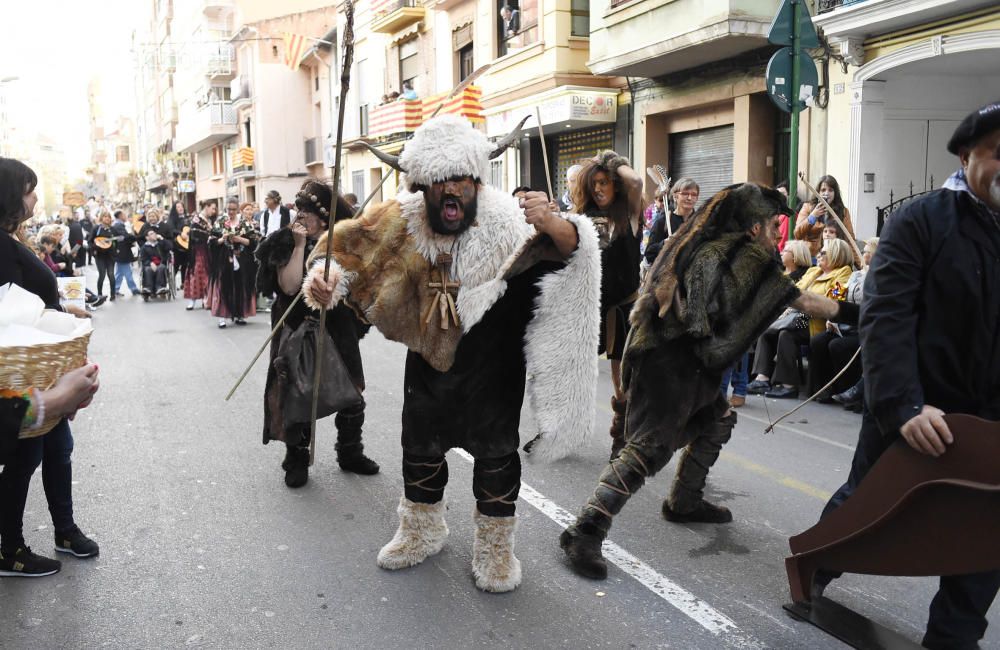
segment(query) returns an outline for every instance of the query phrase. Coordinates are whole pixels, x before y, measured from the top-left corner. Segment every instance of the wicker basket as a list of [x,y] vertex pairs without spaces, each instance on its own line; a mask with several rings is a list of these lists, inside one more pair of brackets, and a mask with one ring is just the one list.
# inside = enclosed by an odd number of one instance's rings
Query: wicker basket
[[[33,386],[39,390],[46,390],[52,387],[60,377],[71,370],[81,367],[87,363],[87,350],[91,333],[91,332],[62,343],[43,344],[20,347],[0,347],[0,386],[16,390],[22,390]],[[20,438],[29,438],[43,435],[55,427],[63,417],[59,415],[46,413],[42,426],[27,432],[21,432]]]

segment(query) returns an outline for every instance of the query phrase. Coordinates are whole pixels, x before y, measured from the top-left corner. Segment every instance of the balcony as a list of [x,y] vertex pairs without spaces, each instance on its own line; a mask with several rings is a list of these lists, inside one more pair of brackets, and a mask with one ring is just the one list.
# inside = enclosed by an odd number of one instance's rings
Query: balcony
[[374,32],[390,34],[397,32],[425,18],[425,8],[416,0],[374,0],[372,4],[372,13],[371,30]]
[[850,40],[860,42],[869,37],[901,30],[995,5],[995,0],[820,0],[814,20],[816,27],[822,27],[826,36],[834,43]]
[[235,51],[232,45],[228,44],[220,44],[217,46],[212,46],[206,54],[206,74],[210,79],[223,81],[232,79],[235,74]]
[[206,103],[196,108],[192,103],[186,104],[177,127],[176,145],[178,151],[192,153],[200,151],[229,138],[239,134],[236,111],[231,102],[218,102]]
[[323,164],[323,140],[319,137],[314,137],[304,140],[304,163],[307,167],[312,165]]
[[779,4],[778,0],[627,0],[610,6],[604,14],[601,26],[592,31],[590,39],[591,60],[586,65],[597,75],[655,77],[730,58],[767,45],[766,33]]
[[217,17],[221,14],[225,14],[234,10],[235,6],[234,0],[202,0],[202,10],[204,15],[211,18]]
[[254,171],[255,155],[255,150],[250,147],[241,147],[234,150],[231,155],[231,161],[232,174],[235,176],[243,176],[252,175]]
[[460,115],[476,125],[485,122],[481,101],[482,89],[475,85],[470,85],[461,93],[448,100],[448,92],[416,100],[398,100],[372,108],[366,106],[362,107],[362,136],[373,138],[387,138],[412,133],[441,106],[439,113],[447,113]]

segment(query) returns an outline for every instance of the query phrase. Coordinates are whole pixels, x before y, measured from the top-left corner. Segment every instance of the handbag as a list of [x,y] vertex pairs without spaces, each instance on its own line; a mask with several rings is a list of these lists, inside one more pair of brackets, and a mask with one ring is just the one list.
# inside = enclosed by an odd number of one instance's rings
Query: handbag
[[797,310],[789,309],[775,320],[772,324],[769,329],[778,331],[787,330],[803,330],[808,328],[811,317]]
[[316,353],[318,336],[325,336],[322,358],[318,360],[322,367],[316,415],[317,419],[363,404],[364,400],[353,379],[350,375],[334,342],[326,330],[320,331],[318,319],[309,317],[295,330],[284,333],[279,345],[276,362],[286,368],[288,377],[282,402],[283,422],[286,429],[294,425],[310,422],[314,378],[317,361]]

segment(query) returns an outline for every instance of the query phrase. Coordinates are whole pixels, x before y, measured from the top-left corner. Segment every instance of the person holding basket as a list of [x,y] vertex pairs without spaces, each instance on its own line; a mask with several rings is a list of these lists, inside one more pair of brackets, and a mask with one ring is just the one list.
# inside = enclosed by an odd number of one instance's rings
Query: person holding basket
[[[39,577],[59,572],[61,562],[33,553],[23,538],[22,523],[31,476],[42,463],[43,483],[55,531],[55,550],[81,557],[93,557],[99,553],[99,546],[82,533],[73,518],[71,453],[73,444],[69,421],[78,410],[87,406],[99,388],[98,367],[88,363],[62,376],[51,388],[34,387],[18,388],[0,382],[0,463],[4,464],[0,478],[0,576]],[[60,310],[57,281],[51,271],[15,235],[22,222],[32,216],[37,199],[35,192],[38,177],[29,167],[16,160],[0,157],[0,287],[12,283],[39,297],[48,308]],[[29,437],[48,426],[55,418],[56,424],[47,434]],[[5,354],[3,364],[13,363]]]

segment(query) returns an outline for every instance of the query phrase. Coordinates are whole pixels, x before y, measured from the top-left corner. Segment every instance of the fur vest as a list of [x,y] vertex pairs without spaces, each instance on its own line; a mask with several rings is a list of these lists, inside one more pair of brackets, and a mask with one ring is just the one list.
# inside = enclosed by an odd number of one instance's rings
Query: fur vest
[[[463,333],[475,326],[506,290],[506,280],[540,259],[558,259],[550,239],[535,232],[512,197],[486,185],[480,189],[476,222],[458,237],[435,234],[425,220],[423,193],[401,192],[397,200],[374,205],[360,217],[335,224],[332,245],[334,262],[341,274],[345,301],[387,338],[404,344],[440,372],[448,372]],[[566,455],[591,434],[596,381],[600,278],[600,256],[596,233],[587,218],[564,214],[577,228],[580,243],[563,268],[544,275],[539,282],[540,291],[525,337],[529,403],[533,406],[542,438],[532,448],[531,457],[549,461]],[[456,303],[461,327],[442,328],[436,315],[427,325],[424,318],[438,293],[427,285],[436,281],[434,262],[440,252],[453,255],[452,278],[460,282]],[[314,249],[311,265],[327,250],[325,235]]]

